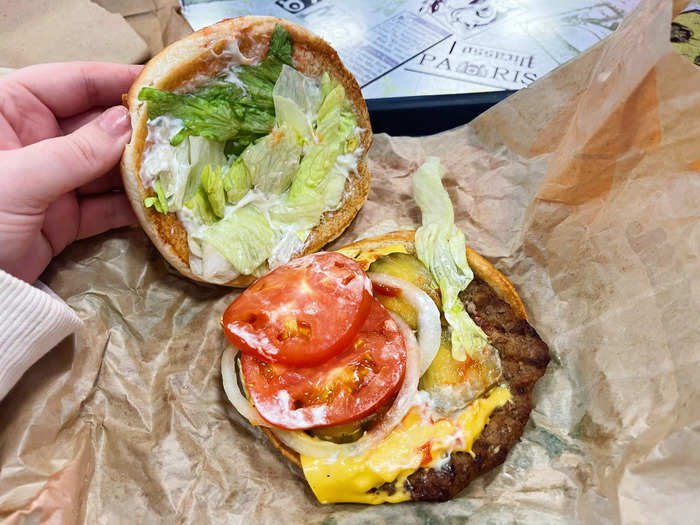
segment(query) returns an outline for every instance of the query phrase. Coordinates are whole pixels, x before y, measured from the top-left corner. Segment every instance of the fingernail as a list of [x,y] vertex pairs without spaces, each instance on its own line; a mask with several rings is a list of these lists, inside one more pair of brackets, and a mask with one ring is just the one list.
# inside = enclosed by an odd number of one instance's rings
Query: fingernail
[[120,106],[116,106],[106,110],[99,118],[99,126],[112,136],[121,136],[130,130],[131,125],[127,108]]

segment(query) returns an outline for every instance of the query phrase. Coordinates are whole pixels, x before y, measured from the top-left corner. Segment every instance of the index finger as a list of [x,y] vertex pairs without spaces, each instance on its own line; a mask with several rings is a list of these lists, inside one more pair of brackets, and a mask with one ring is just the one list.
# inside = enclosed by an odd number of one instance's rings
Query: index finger
[[96,106],[106,107],[121,104],[121,95],[126,93],[144,66],[101,62],[69,62],[34,65],[24,68],[7,75],[1,81],[13,81],[22,85],[31,92],[59,118],[72,116]]

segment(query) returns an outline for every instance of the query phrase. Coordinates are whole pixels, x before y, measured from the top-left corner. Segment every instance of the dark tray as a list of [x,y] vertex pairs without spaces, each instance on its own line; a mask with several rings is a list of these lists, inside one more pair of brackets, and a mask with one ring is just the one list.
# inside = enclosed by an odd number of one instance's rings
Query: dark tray
[[418,136],[431,134],[446,130],[467,123],[480,114],[504,99],[516,91],[507,90],[495,92],[464,94],[403,97],[371,99],[367,100],[367,104],[374,134],[383,132],[396,136]]

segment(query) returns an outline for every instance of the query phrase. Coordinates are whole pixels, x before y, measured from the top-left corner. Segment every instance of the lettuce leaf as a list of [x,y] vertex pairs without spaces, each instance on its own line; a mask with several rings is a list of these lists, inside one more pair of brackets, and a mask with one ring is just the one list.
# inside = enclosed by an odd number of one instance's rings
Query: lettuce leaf
[[201,180],[202,188],[205,192],[211,208],[214,214],[220,218],[224,217],[226,198],[223,183],[222,170],[221,166],[214,167],[206,165],[201,174]]
[[333,142],[334,143],[344,141],[350,137],[356,125],[356,118],[350,107],[350,104],[345,95],[344,89],[342,85],[336,83],[323,100],[318,112],[315,132],[320,142],[325,143]]
[[159,178],[155,183],[156,197],[146,197],[144,200],[144,204],[147,208],[152,206],[157,211],[164,214],[168,213],[168,203],[164,193]]
[[313,192],[322,184],[335,161],[341,150],[341,144],[337,143],[329,143],[327,144],[318,144],[311,147],[300,163],[299,169],[293,181],[290,191],[290,198],[294,200],[298,201],[308,194],[308,198],[314,197]]
[[206,193],[202,186],[200,186],[190,199],[183,204],[189,209],[199,222],[209,225],[216,223],[218,218],[212,209]]
[[265,216],[252,205],[246,205],[236,210],[227,217],[210,226],[204,234],[204,240],[209,243],[223,255],[240,274],[251,275],[257,267],[267,260],[276,243],[277,235],[273,230]]
[[330,113],[334,110],[340,110],[344,109],[348,106],[348,102],[345,97],[345,92],[343,86],[339,84],[335,84],[335,85],[324,98],[318,112],[317,121],[317,127],[321,126],[323,121],[328,118]]
[[289,187],[299,166],[299,161],[303,147],[296,141],[296,135],[289,127],[283,126],[272,130],[272,132],[247,148],[241,155],[246,167],[250,173],[252,183],[255,188],[269,195],[281,194]]
[[325,99],[326,97],[335,86],[337,83],[333,82],[330,78],[328,72],[324,71],[323,75],[322,75],[320,83],[321,95],[322,99]]
[[[268,71],[269,66],[265,66],[265,60],[259,64],[254,66],[243,65],[236,68],[236,73],[239,80],[245,87],[246,93],[238,102],[243,106],[255,107],[270,111],[274,110],[274,103],[272,97],[272,91],[277,77],[281,71],[281,64],[277,73]],[[267,77],[274,78],[271,80]]]
[[260,136],[267,134],[274,124],[274,104],[272,96],[273,87],[284,65],[292,66],[293,43],[291,36],[282,26],[276,25],[270,41],[268,54],[259,64],[252,66],[239,66],[237,77],[245,87],[245,91],[236,83],[227,81],[220,77],[190,93],[173,93],[146,86],[139,91],[138,99],[148,103],[148,116],[151,120],[163,115],[168,115],[182,120],[183,126],[171,140],[171,145],[176,146],[189,136],[200,136],[211,140],[224,142],[236,139],[239,147],[248,145]]
[[237,157],[252,143],[259,138],[257,135],[247,135],[241,134],[235,139],[230,140],[225,143],[224,153],[228,156],[233,156]]
[[288,193],[281,201],[269,210],[270,219],[277,229],[284,232],[269,261],[271,268],[286,261],[292,253],[296,253],[304,243],[311,229],[319,224],[322,214],[327,210],[336,209],[343,196],[346,179],[345,171],[338,158],[344,151],[347,139],[351,134],[355,126],[354,113],[351,119],[344,117],[341,111],[328,112],[323,124],[330,132],[331,139],[310,145],[302,161]]
[[271,208],[269,212],[271,220],[281,229],[289,225],[293,225],[299,230],[305,230],[310,229],[317,225],[324,210],[324,196],[317,189],[311,189],[307,194],[300,197],[294,197],[289,194],[279,203]]
[[266,57],[259,63],[253,66],[245,65],[239,66],[236,71],[238,78],[245,86],[246,94],[239,100],[239,104],[246,106],[251,106],[268,110],[272,114],[274,106],[272,95],[274,85],[280,75],[284,65],[292,66],[293,42],[290,34],[281,26],[277,24],[273,32]]
[[238,272],[233,267],[229,261],[225,258],[223,254],[209,243],[205,241],[201,241],[200,273],[203,278],[212,282],[223,284],[238,276]]
[[300,73],[285,64],[274,86],[272,94],[275,107],[276,122],[279,126],[286,125],[294,129],[302,140],[308,143],[313,142],[313,123],[316,119],[321,100],[321,90],[314,80]]
[[248,191],[252,186],[251,176],[249,171],[244,162],[242,157],[238,157],[230,166],[223,175],[223,186],[226,196],[227,203],[236,204]]
[[240,133],[236,137],[238,141],[247,139],[249,144],[261,136],[267,134],[273,126],[274,122],[274,114],[272,109],[269,110],[254,106],[239,105],[234,109],[234,113],[241,123]]
[[415,241],[417,256],[430,270],[440,288],[444,314],[451,329],[452,355],[457,361],[464,361],[467,356],[478,358],[487,341],[487,336],[474,322],[466,311],[462,302],[459,298],[459,293],[466,288],[473,278],[473,273],[467,262],[465,240],[464,234],[454,225],[454,213],[450,198],[442,184],[444,170],[438,157],[429,157],[426,161],[413,175],[413,189],[414,197],[422,212],[422,225],[416,232]]
[[336,208],[342,197],[345,184],[345,175],[343,169],[336,165],[339,156],[344,152],[346,142],[356,126],[353,112],[345,109],[350,107],[341,85],[330,85],[330,78],[325,74],[327,95],[320,105],[319,116],[323,110],[324,116],[317,121],[317,131],[320,124],[326,135],[315,142],[310,144],[293,180],[289,192],[281,202],[270,209],[270,217],[277,228],[286,231],[274,253],[292,253],[299,245],[299,241],[305,240],[309,230],[319,224],[322,214],[327,210]]
[[209,100],[193,94],[180,94],[168,92],[149,87],[143,87],[139,93],[139,100],[148,101],[148,115],[150,120],[162,115],[169,115],[182,120],[184,125],[182,129],[171,139],[171,144],[175,146],[179,144],[189,135],[195,135],[218,141],[225,141],[238,135],[242,125],[235,116],[232,105],[227,101],[217,98]]
[[227,81],[223,77],[219,77],[196,89],[190,94],[202,98],[208,101],[219,100],[229,103],[233,102],[240,98],[243,94],[243,89],[237,84]]
[[190,166],[188,178],[183,193],[183,200],[190,200],[201,184],[201,175],[204,169],[207,165],[218,166],[225,164],[226,158],[224,151],[224,144],[206,139],[202,137],[193,136],[188,138],[189,144],[189,164]]
[[327,176],[323,194],[324,198],[324,210],[333,210],[337,209],[343,196],[347,179],[345,173],[335,164]]
[[307,189],[306,193],[295,198],[288,195],[278,203],[270,207],[269,215],[272,226],[282,233],[268,260],[270,267],[273,268],[290,260],[293,254],[298,253],[304,244],[311,229],[318,225],[321,217],[326,210],[336,210],[343,196],[346,180],[345,173],[335,164],[325,179],[317,188]]
[[345,153],[345,143],[351,136],[356,124],[354,113],[348,109],[349,103],[345,97],[344,90],[341,85],[336,85],[324,99],[319,109],[316,131],[319,142],[310,146],[300,165],[299,170],[292,184],[290,191],[290,198],[298,203],[306,195],[309,200],[317,197],[314,192],[325,180],[339,155]]
[[271,37],[269,45],[268,57],[271,55],[277,58],[281,62],[289,66],[293,65],[292,61],[293,51],[293,41],[291,36],[285,28],[279,24],[276,24]]
[[255,96],[259,96],[267,93],[271,97],[272,88],[281,72],[283,65],[293,66],[292,60],[293,50],[293,42],[290,34],[280,25],[276,24],[270,40],[268,52],[265,58],[259,63],[253,66],[243,65],[239,67],[239,78],[246,86],[246,90],[255,92]]

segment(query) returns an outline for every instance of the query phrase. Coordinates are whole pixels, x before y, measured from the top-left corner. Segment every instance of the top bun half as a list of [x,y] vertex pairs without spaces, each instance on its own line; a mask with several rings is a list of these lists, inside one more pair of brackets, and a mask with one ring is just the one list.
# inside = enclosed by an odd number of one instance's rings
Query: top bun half
[[[360,136],[361,156],[358,161],[356,171],[349,174],[340,206],[337,210],[324,212],[319,224],[310,233],[302,249],[295,257],[314,252],[340,235],[351,222],[365,201],[369,191],[370,175],[364,158],[373,140],[368,111],[358,83],[342,63],[335,50],[326,42],[299,25],[279,18],[264,16],[247,16],[225,20],[196,32],[168,46],[149,61],[128,92],[124,100],[130,112],[133,132],[122,158],[121,167],[125,190],[141,225],[154,244],[168,262],[182,274],[194,280],[204,281],[190,270],[187,232],[174,213],[162,214],[144,205],[144,198],[154,195],[153,189],[143,187],[140,175],[143,153],[147,145],[147,103],[139,100],[138,95],[142,87],[153,87],[161,90],[187,92],[216,77],[228,64],[227,54],[223,52],[229,42],[235,41],[242,54],[247,58],[260,59],[266,57],[270,39],[276,24],[283,26],[291,35],[294,45],[293,64],[296,69],[307,76],[318,77],[327,72],[331,78],[341,84],[356,116],[358,126],[363,130]],[[250,275],[241,275],[225,284],[231,286],[246,286],[255,279]]]

